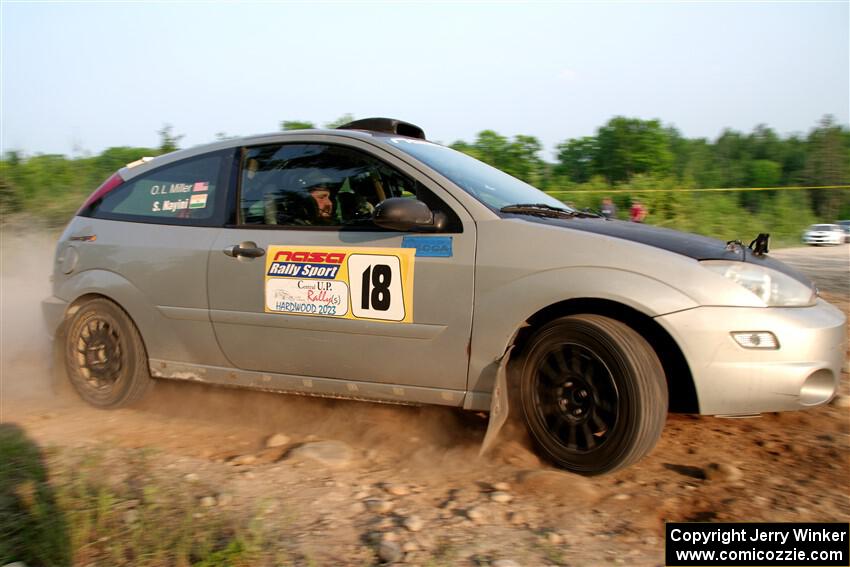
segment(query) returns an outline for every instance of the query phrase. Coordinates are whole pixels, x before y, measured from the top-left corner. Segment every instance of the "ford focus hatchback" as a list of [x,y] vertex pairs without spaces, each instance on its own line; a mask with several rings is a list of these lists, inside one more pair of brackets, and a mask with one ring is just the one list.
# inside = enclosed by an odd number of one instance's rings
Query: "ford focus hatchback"
[[654,448],[668,411],[734,416],[807,408],[828,402],[835,395],[846,345],[844,314],[819,298],[810,280],[768,256],[765,237],[750,247],[575,211],[527,184],[452,149],[427,141],[421,128],[394,119],[366,119],[333,130],[308,130],[224,141],[128,164],[92,193],[68,225],[57,246],[52,295],[42,306],[71,382],[82,398],[100,408],[118,407],[139,400],[154,379],[174,379],[283,392],[411,404],[438,404],[491,413],[491,435],[510,412],[523,419],[541,454],[559,466],[583,474],[599,474],[633,463]]

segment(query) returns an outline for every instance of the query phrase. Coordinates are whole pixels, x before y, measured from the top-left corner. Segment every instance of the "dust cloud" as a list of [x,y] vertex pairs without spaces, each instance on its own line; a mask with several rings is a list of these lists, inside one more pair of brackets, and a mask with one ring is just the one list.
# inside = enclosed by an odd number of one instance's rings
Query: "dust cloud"
[[18,220],[13,223],[5,223],[0,230],[0,312],[2,316],[0,323],[0,414],[6,405],[25,400],[52,397],[49,368],[50,358],[49,340],[42,316],[40,302],[51,294],[49,277],[52,269],[53,255],[58,233],[29,228],[26,222]]

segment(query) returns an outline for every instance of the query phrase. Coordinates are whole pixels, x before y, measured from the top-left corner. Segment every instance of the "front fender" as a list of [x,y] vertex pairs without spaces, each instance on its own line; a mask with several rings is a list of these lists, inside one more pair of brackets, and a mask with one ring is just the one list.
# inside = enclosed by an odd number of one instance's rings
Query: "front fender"
[[696,307],[697,301],[666,283],[639,273],[610,267],[575,266],[532,273],[494,288],[476,291],[468,389],[474,392],[488,392],[492,390],[498,366],[495,362],[501,358],[517,330],[536,313],[554,304],[573,299],[599,299],[620,303],[648,316],[653,317]]

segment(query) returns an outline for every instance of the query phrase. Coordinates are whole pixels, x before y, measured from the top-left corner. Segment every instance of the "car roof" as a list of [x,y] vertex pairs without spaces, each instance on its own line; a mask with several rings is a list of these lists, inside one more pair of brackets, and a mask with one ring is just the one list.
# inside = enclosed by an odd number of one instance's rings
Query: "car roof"
[[383,139],[402,137],[408,137],[393,133],[352,129],[305,129],[303,130],[280,131],[241,137],[231,138],[175,151],[152,158],[146,158],[133,163],[120,169],[119,173],[124,180],[128,180],[157,167],[188,158],[205,154],[212,152],[236,147],[277,143],[284,142],[293,137],[316,136],[377,141]]

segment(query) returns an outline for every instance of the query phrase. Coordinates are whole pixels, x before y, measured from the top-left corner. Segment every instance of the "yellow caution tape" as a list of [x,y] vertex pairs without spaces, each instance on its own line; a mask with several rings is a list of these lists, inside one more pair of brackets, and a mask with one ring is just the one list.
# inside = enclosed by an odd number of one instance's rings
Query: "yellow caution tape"
[[824,189],[828,190],[839,189],[850,189],[850,185],[830,185],[828,186],[794,186],[772,187],[740,188],[701,188],[691,189],[683,188],[661,189],[644,189],[632,188],[616,189],[570,190],[562,189],[545,191],[549,194],[594,194],[598,193],[611,194],[631,194],[654,193],[693,192],[732,192],[793,190],[816,190]]

